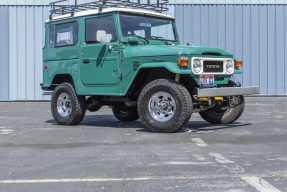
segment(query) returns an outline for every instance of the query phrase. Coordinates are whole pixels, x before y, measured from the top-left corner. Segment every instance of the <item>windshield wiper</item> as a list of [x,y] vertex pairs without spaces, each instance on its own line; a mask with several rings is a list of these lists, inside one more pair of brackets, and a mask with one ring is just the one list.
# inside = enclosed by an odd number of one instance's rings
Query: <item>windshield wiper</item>
[[151,38],[154,38],[158,40],[161,40],[166,41],[164,42],[170,45],[174,45],[174,44],[170,42],[171,41],[165,39],[165,38],[158,36],[151,36]]
[[167,41],[167,40],[162,37],[158,36],[151,36],[151,38],[160,39]]

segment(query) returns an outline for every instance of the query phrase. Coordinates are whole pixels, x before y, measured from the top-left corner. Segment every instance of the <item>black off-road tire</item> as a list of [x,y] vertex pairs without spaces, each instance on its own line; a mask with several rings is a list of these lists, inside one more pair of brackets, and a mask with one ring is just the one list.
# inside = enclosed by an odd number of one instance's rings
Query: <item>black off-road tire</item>
[[[167,79],[159,79],[151,82],[144,87],[139,96],[137,107],[139,116],[143,124],[149,129],[153,132],[166,133],[172,133],[177,131],[185,126],[191,117],[193,106],[191,97],[187,89],[181,84],[175,81]],[[149,102],[152,96],[158,92],[166,92],[170,94],[175,100],[176,106],[176,110],[172,118],[168,120],[163,122],[155,120],[151,115],[149,111]]]
[[[56,87],[52,96],[51,105],[51,109],[52,115],[57,124],[62,125],[76,125],[80,123],[83,119],[85,115],[86,109],[86,101],[85,96],[81,96],[77,95],[74,86],[70,83],[61,83]],[[71,108],[72,108],[71,112],[68,116],[64,117],[59,114],[57,107],[57,102],[59,97],[62,93],[66,93],[70,97],[71,103]]]
[[[233,108],[231,108],[227,110],[218,112],[214,109],[210,109],[199,113],[202,118],[208,122],[212,124],[228,124],[232,123],[238,119],[242,114],[244,110],[245,105],[244,96],[240,96],[241,102],[241,103]],[[228,84],[228,87],[238,87],[238,85],[232,81],[230,80]]]
[[118,120],[123,121],[135,121],[139,119],[139,114],[138,116],[137,107],[135,106],[131,106],[133,107],[129,107],[125,110],[115,109],[113,109],[113,113]]

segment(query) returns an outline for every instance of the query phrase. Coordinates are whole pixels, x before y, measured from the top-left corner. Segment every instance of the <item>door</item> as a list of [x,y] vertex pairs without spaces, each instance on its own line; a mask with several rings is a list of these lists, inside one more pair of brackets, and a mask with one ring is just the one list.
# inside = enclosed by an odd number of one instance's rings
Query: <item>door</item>
[[[118,49],[117,34],[113,15],[105,16],[85,19],[85,43],[82,47],[82,57],[81,74],[82,84],[90,86],[115,86],[119,83],[120,79],[119,74],[119,54]],[[96,36],[98,30],[105,30],[107,35],[106,42],[104,43],[97,42]],[[109,48],[110,43],[114,47],[110,50]]]

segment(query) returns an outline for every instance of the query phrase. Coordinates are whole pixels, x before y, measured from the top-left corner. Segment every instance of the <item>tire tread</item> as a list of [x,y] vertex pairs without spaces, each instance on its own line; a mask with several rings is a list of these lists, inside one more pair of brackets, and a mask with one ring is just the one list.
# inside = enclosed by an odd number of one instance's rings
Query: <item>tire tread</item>
[[[72,83],[61,83],[55,88],[54,93],[52,97],[51,108],[52,114],[56,122],[61,125],[76,125],[80,123],[83,119],[85,115],[86,107],[86,100],[84,96],[81,96],[77,95],[74,87]],[[57,110],[54,109],[54,102],[58,102],[56,101],[54,101],[56,95],[58,91],[61,91],[61,89],[69,89],[69,92],[70,90],[72,94],[69,96],[72,98],[70,99],[75,101],[75,109],[71,112],[75,114],[71,115],[73,117],[68,118],[66,121],[62,121],[57,118]]]
[[[181,84],[175,81],[168,79],[159,79],[153,81],[146,85],[140,94],[138,101],[138,110],[139,116],[145,126],[151,130],[153,132],[168,133],[172,133],[177,131],[186,125],[190,118],[192,113],[193,106],[191,97],[187,89]],[[181,99],[179,99],[182,105],[181,113],[178,119],[169,126],[162,128],[158,129],[160,127],[155,125],[160,122],[154,120],[153,122],[149,121],[146,120],[144,116],[145,111],[142,109],[144,109],[143,102],[146,97],[147,93],[156,86],[170,87],[170,89],[171,89],[177,93],[180,98]]]
[[[229,124],[239,119],[239,118],[242,114],[244,110],[245,105],[244,96],[243,99],[242,103],[233,108],[231,108],[231,113],[225,113],[222,117],[217,115],[212,114],[210,111],[212,109],[205,111],[199,113],[202,118],[206,121],[212,124]],[[230,80],[229,79],[228,86],[231,87],[238,87],[238,85],[234,82]]]

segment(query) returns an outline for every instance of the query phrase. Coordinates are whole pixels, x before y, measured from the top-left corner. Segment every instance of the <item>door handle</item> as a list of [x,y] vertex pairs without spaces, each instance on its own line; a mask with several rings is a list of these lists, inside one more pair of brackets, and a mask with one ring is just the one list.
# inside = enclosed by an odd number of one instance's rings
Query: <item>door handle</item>
[[90,62],[90,59],[83,59],[83,63],[87,63],[86,64]]

